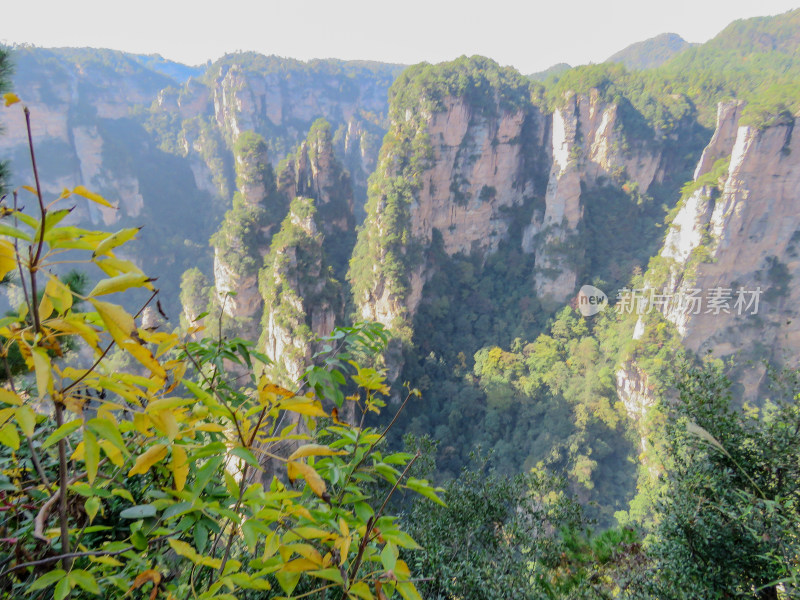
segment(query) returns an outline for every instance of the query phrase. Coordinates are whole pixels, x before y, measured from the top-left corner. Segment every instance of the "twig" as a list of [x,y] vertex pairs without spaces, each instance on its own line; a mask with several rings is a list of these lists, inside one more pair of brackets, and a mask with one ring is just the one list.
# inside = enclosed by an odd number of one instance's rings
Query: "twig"
[[[16,260],[20,275],[20,281],[24,296],[26,305],[28,306],[28,312],[32,315],[32,305],[28,293],[27,286],[24,275],[22,263],[19,252],[18,243],[18,239],[14,237],[14,244]],[[17,225],[18,197],[16,189],[13,194],[15,215],[14,216],[14,225]]]
[[[116,556],[135,549],[135,546],[131,545],[129,547],[114,551],[92,551],[76,552],[63,555],[53,556],[38,560],[19,564],[0,573],[1,578],[15,571],[31,567],[39,566],[56,562],[65,558],[72,559],[91,556]],[[147,541],[148,545],[161,541],[179,534],[180,532],[163,535]]]
[[[346,479],[341,488],[338,498],[340,502],[348,483],[349,483],[352,476],[371,453],[375,447],[385,436],[397,420],[400,414],[411,396],[410,392],[406,397],[401,405],[396,412],[393,418],[377,439],[370,445],[368,449],[354,467],[350,470]],[[361,428],[359,428],[359,437],[361,432]]]
[[[73,381],[62,390],[62,395],[65,395],[79,383],[95,370],[115,344],[115,340],[112,340],[101,354],[90,367],[79,377]],[[160,291],[157,288],[151,295],[149,299],[145,302],[136,314],[134,315],[134,319],[139,317],[145,309]]]
[[[35,332],[39,333],[41,330],[40,318],[37,301],[37,273],[43,247],[46,222],[47,209],[44,205],[35,154],[30,119],[30,112],[27,106],[24,109],[31,161],[33,170],[41,218],[40,223],[40,228],[35,257],[31,257],[28,268],[31,281],[32,303]],[[31,247],[29,247],[29,255],[31,252]]]
[[[67,475],[66,440],[62,437],[58,442],[59,470],[59,517],[61,533],[61,552],[62,556],[70,554],[69,524],[67,512],[68,508],[67,503],[67,490],[68,486]],[[63,405],[59,402],[55,402],[56,428],[62,427],[64,423],[63,414]],[[65,570],[70,570],[72,560],[68,558],[64,558],[62,565]]]
[[349,582],[356,576],[362,560],[365,549],[370,540],[370,534],[375,524],[382,514],[389,500],[413,464],[422,455],[418,450],[413,459],[408,464],[387,495],[379,510],[367,522],[365,533],[359,545],[358,553],[351,567],[351,572],[348,577]]

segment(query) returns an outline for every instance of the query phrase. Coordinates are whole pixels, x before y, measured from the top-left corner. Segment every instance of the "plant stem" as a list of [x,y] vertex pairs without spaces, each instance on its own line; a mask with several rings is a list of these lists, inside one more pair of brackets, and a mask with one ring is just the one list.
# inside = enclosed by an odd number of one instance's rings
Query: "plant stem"
[[[68,506],[67,501],[67,491],[68,485],[67,474],[66,442],[63,438],[58,441],[59,469],[59,487],[60,491],[59,504],[59,515],[61,534],[61,544],[62,566],[65,570],[69,570],[72,563],[72,559],[69,555],[70,551],[69,528],[67,510]],[[56,425],[58,429],[64,424],[63,411],[63,406],[56,401],[55,406]]]

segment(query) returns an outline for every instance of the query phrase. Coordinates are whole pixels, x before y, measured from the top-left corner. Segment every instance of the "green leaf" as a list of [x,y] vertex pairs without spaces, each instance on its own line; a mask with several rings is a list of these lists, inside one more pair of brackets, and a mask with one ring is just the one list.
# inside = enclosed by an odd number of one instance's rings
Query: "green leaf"
[[36,416],[32,408],[26,405],[18,408],[15,415],[16,419],[19,424],[21,429],[26,436],[33,436],[36,422]]
[[87,592],[99,595],[101,593],[98,585],[93,575],[84,570],[79,569],[75,569],[70,572],[68,576],[72,586],[77,585]]
[[157,512],[155,505],[151,504],[147,504],[145,505],[137,505],[124,510],[119,515],[120,517],[126,519],[141,519],[155,516]]
[[436,494],[436,492],[444,491],[440,488],[434,489],[426,480],[422,480],[410,476],[405,485],[405,487],[414,491],[442,506],[447,506]]
[[112,495],[121,497],[127,500],[132,504],[136,503],[135,502],[133,497],[129,491],[121,488],[118,488],[111,491]]
[[60,580],[56,586],[54,592],[54,600],[62,600],[68,596],[70,592],[71,588],[71,584],[69,579],[66,577]]
[[381,561],[383,566],[386,571],[393,571],[398,557],[398,549],[393,543],[387,543],[386,544],[381,552]]
[[95,418],[87,421],[87,428],[101,438],[109,441],[122,451],[125,455],[128,452],[123,439],[117,427],[110,421],[106,419]]
[[336,568],[328,568],[324,569],[315,571],[309,571],[308,574],[315,577],[332,581],[336,583],[343,584],[344,582],[340,571]]
[[87,478],[90,484],[93,484],[95,478],[96,478],[100,454],[100,448],[97,442],[95,435],[88,431],[84,431],[84,459],[87,471]]
[[194,527],[193,536],[194,542],[196,547],[200,553],[204,552],[208,542],[209,534],[207,526],[202,521],[197,523]]
[[186,513],[192,511],[193,507],[193,503],[186,501],[174,504],[165,509],[162,515],[162,517],[165,521],[169,519]]
[[245,448],[241,447],[237,447],[231,450],[231,454],[235,455],[243,460],[248,464],[256,469],[260,470],[261,468],[257,460],[251,451]]
[[231,473],[225,470],[224,475],[227,490],[231,497],[239,499],[240,491],[240,487]]
[[40,577],[31,585],[27,588],[26,593],[29,593],[46,588],[61,579],[66,575],[66,571],[59,569],[54,570],[46,573]]
[[281,587],[287,595],[291,595],[300,579],[302,573],[298,572],[276,572],[275,576]]
[[19,450],[20,440],[15,424],[8,422],[0,430],[0,444],[7,446],[13,450]]
[[93,521],[100,508],[100,498],[94,496],[87,499],[84,505],[84,508],[88,516],[89,516],[90,522]]
[[79,428],[83,422],[82,419],[78,418],[63,425],[54,431],[45,441],[40,448],[44,449],[48,448]]
[[0,235],[4,235],[15,238],[21,239],[26,241],[31,242],[32,240],[31,236],[19,229],[10,225],[4,223],[0,223]]
[[211,480],[216,474],[218,470],[222,465],[224,461],[223,456],[216,456],[212,458],[197,471],[195,484],[192,490],[192,498],[197,499]]
[[397,530],[382,530],[381,533],[383,537],[387,542],[391,542],[401,547],[411,549],[423,549],[408,533]]

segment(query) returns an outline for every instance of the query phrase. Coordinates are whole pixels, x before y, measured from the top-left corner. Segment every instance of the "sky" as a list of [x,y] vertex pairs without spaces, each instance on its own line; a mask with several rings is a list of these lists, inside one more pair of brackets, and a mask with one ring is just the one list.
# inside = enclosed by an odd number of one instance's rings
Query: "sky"
[[365,59],[406,64],[449,60],[464,54],[481,54],[528,74],[563,61],[572,65],[601,62],[625,46],[665,32],[675,32],[691,42],[706,42],[734,19],[778,14],[800,6],[800,0],[594,0],[458,0],[328,0],[196,1],[155,0],[19,0],[3,3],[0,40],[6,43],[28,43],[40,46],[92,46],[160,56],[195,66],[233,51],[248,50],[305,60],[316,58]]

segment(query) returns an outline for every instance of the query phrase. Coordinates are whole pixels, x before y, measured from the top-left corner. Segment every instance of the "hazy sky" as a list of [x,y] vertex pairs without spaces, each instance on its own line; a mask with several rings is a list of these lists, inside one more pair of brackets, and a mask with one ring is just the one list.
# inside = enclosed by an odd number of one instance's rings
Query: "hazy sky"
[[559,61],[576,65],[601,61],[626,45],[665,32],[674,32],[693,42],[707,41],[734,19],[785,12],[800,5],[800,0],[593,0],[483,0],[438,1],[434,0],[284,0],[280,1],[196,0],[191,2],[164,0],[18,0],[4,2],[0,24],[0,41],[48,46],[81,46],[104,47],[140,53],[155,53],[184,63],[199,64],[232,51],[249,50],[303,59],[317,58],[370,59],[396,63],[437,62],[463,55],[482,54],[527,73],[541,70]]

